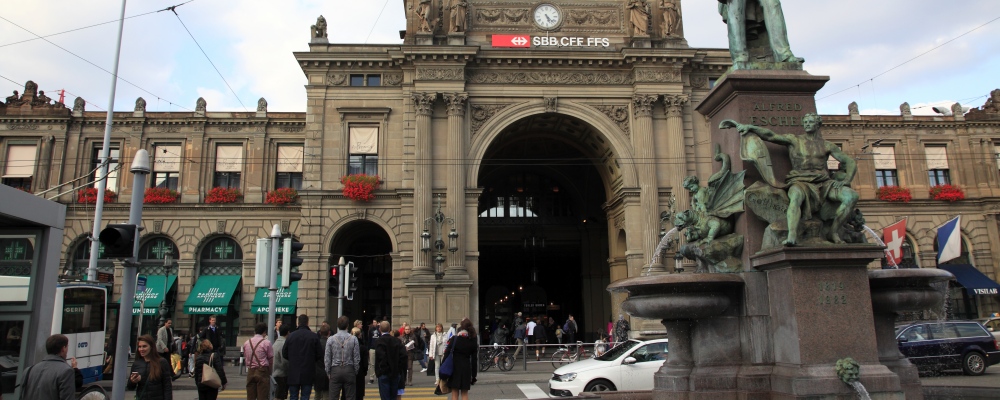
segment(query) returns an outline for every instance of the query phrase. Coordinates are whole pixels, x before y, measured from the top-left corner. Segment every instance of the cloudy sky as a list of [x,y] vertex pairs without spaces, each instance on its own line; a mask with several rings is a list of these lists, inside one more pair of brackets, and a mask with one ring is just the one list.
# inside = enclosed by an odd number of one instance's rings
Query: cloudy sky
[[[193,109],[198,96],[207,98],[209,110],[254,110],[257,98],[266,97],[271,111],[305,111],[305,79],[290,53],[308,50],[309,27],[321,13],[328,19],[331,42],[399,44],[398,31],[405,28],[403,0],[194,0],[177,8],[179,18],[170,12],[153,12],[187,0],[133,0],[128,3],[119,76],[129,82],[119,82],[115,110],[131,110],[137,96],[145,97],[149,111],[179,111]],[[838,1],[786,0],[783,4],[793,51],[806,59],[806,70],[817,75],[829,75],[832,79],[816,97],[821,114],[846,114],[848,102],[858,101],[863,114],[898,114],[898,105],[907,100],[916,114],[932,114],[929,105],[949,105],[957,101],[966,106],[981,106],[990,90],[1000,87],[1000,13],[996,0],[842,0]],[[112,63],[117,26],[114,22],[45,38],[52,43],[36,38],[118,19],[120,0],[6,0],[0,12],[0,99],[21,88],[26,80],[33,80],[54,99],[61,88],[67,91],[67,104],[78,95],[88,100],[87,110],[107,109]],[[725,27],[718,15],[715,0],[682,0],[685,33],[691,47],[725,48],[727,44]],[[217,73],[185,29],[185,25],[221,73]]]

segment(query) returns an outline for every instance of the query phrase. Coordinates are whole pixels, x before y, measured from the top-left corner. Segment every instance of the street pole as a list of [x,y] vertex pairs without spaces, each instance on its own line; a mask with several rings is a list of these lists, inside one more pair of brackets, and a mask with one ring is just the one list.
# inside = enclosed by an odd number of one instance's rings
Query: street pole
[[[119,309],[119,319],[117,329],[117,348],[115,354],[113,374],[112,400],[124,400],[128,375],[127,371],[129,358],[130,333],[132,318],[132,307],[134,303],[137,277],[137,263],[139,248],[139,237],[137,228],[132,258],[124,262],[124,270],[121,289],[122,293]],[[141,148],[136,154],[130,170],[134,175],[132,196],[130,205],[129,224],[140,226],[145,188],[148,176],[151,171],[148,152]]]
[[344,297],[345,292],[344,283],[345,282],[344,277],[345,261],[344,257],[340,257],[338,264],[339,271],[338,272],[338,284],[339,288],[338,293],[338,313],[337,318],[344,315],[343,307],[344,303]]
[[107,184],[108,166],[108,161],[110,157],[110,141],[113,123],[113,114],[122,38],[126,6],[126,0],[122,0],[119,22],[119,26],[113,64],[109,103],[106,114],[106,122],[100,159],[101,164],[98,176],[94,223],[91,238],[91,251],[87,273],[87,281],[97,281],[97,263],[100,247],[100,243],[97,239],[101,230],[104,199]]
[[281,230],[279,224],[274,224],[271,234],[272,243],[271,246],[271,259],[269,265],[269,294],[268,329],[269,333],[268,338],[273,343],[276,339],[276,332],[273,330],[276,323],[276,310],[277,274],[279,267],[279,260],[278,255],[280,247],[281,237]]

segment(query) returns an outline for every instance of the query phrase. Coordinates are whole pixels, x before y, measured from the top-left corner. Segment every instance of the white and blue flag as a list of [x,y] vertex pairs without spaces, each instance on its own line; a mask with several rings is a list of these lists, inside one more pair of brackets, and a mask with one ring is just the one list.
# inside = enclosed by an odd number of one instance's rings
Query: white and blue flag
[[956,216],[954,219],[950,220],[942,225],[937,229],[938,259],[938,264],[946,262],[959,257],[961,252],[960,216]]

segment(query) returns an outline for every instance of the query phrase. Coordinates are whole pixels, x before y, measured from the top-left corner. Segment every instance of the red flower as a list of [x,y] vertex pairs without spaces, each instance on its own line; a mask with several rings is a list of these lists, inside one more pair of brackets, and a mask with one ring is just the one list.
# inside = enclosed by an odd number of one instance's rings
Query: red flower
[[[77,203],[96,204],[97,200],[97,194],[99,189],[91,187],[82,189],[77,192]],[[113,191],[109,190],[105,190],[104,197],[104,203],[110,203],[114,201],[116,195]]]
[[891,202],[908,202],[912,200],[912,196],[909,188],[894,186],[884,186],[879,188],[876,195],[879,200]]
[[237,202],[242,194],[239,189],[233,188],[214,187],[206,194],[205,203],[215,204],[222,203],[233,203]]
[[344,196],[356,201],[368,201],[374,198],[373,192],[378,189],[380,183],[378,175],[354,174],[341,177],[341,182],[344,186],[343,191]]
[[273,191],[268,192],[265,199],[265,203],[268,204],[283,205],[293,203],[299,198],[296,190],[292,188],[280,188]]
[[932,199],[952,202],[965,199],[964,193],[960,187],[947,184],[942,185],[938,185],[931,187],[929,192]]
[[144,200],[144,204],[167,204],[176,202],[179,196],[179,192],[166,188],[150,188],[145,191]]

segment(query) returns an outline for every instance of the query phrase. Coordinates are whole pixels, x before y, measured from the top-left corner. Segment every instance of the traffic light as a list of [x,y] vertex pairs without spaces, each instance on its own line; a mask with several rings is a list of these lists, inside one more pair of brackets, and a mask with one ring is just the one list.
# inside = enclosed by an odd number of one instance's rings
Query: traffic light
[[352,262],[348,262],[345,271],[345,279],[347,283],[347,290],[346,294],[347,300],[353,300],[354,294],[357,289],[358,271],[358,267]]
[[296,267],[301,265],[303,260],[297,257],[297,252],[302,250],[305,245],[292,238],[284,238],[282,248],[282,278],[281,287],[288,288],[292,282],[298,281],[302,278],[302,274],[297,272],[292,272],[292,267]]
[[340,290],[342,286],[340,280],[339,271],[340,265],[330,265],[329,287],[329,291],[330,297],[336,298],[340,298]]
[[138,235],[137,225],[127,224],[109,224],[106,228],[101,231],[98,238],[100,243],[104,245],[104,256],[108,258],[130,258],[134,256],[135,246],[135,241]]

